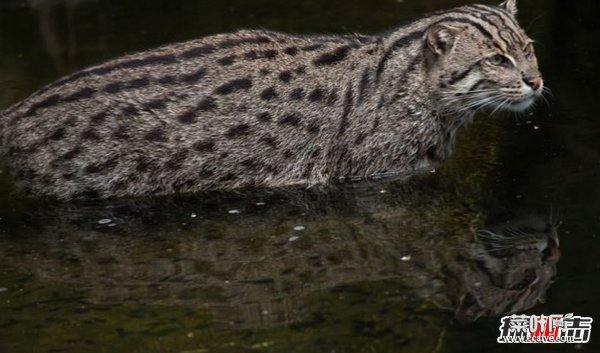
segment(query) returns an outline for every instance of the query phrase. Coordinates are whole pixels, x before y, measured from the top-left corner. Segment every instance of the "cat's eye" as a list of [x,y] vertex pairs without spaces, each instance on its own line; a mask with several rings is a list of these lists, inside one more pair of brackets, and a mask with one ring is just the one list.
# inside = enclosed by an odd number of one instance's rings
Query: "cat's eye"
[[512,61],[511,63],[510,59],[505,56],[500,54],[497,54],[492,56],[488,59],[490,63],[497,66],[501,66],[508,67],[512,66]]

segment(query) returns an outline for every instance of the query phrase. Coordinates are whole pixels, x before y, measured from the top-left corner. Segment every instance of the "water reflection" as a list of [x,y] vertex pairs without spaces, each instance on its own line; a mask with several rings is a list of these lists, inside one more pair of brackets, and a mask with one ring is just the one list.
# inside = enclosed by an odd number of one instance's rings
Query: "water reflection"
[[507,235],[507,228],[474,235],[478,214],[458,206],[445,216],[440,210],[442,201],[426,194],[416,197],[415,188],[405,185],[366,184],[337,190],[282,193],[209,194],[156,200],[37,208],[31,214],[34,218],[22,220],[28,227],[16,226],[0,239],[0,257],[43,280],[64,283],[88,291],[88,300],[96,304],[127,303],[212,308],[217,322],[239,328],[254,328],[293,323],[306,318],[308,296],[357,283],[374,283],[392,280],[405,301],[424,301],[453,312],[459,321],[471,321],[483,316],[493,316],[529,309],[541,299],[555,276],[559,252],[554,225],[534,233],[526,230]]

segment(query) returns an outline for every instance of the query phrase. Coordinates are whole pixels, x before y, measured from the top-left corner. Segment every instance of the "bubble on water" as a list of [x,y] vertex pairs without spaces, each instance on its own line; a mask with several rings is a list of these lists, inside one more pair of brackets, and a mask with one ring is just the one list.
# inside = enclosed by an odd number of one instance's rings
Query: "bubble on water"
[[538,126],[533,126],[534,131],[535,130],[539,130],[541,128]]
[[403,261],[409,261],[413,258],[409,255],[404,255],[406,256],[402,256],[401,259]]
[[290,242],[294,242],[300,239],[300,237],[298,236],[292,236],[287,240]]
[[232,215],[240,214],[242,212],[238,209],[232,209],[227,212]]
[[3,287],[1,288],[0,289],[0,293],[8,291],[8,288]]
[[388,193],[386,192],[388,191],[383,189],[379,191],[382,195],[383,194]]
[[192,218],[196,218],[197,216],[197,214],[195,213],[191,213],[190,216]]
[[113,220],[111,219],[106,218],[104,219],[99,219],[97,223],[101,225],[105,225],[113,222]]
[[258,206],[264,206],[267,204],[264,202],[256,202],[255,205]]
[[297,225],[293,227],[293,230],[296,231],[301,231],[305,230],[305,226],[299,225]]

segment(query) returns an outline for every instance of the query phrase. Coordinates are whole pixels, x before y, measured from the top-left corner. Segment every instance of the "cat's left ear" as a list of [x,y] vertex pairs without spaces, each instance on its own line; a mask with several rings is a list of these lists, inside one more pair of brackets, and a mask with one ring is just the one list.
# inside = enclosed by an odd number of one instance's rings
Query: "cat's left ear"
[[503,2],[498,6],[500,7],[512,14],[514,16],[516,16],[518,12],[517,5],[517,0],[507,0]]
[[428,46],[433,53],[437,56],[447,54],[453,47],[455,43],[457,35],[461,29],[456,27],[441,23],[439,24],[435,24],[428,29],[426,33],[425,39]]

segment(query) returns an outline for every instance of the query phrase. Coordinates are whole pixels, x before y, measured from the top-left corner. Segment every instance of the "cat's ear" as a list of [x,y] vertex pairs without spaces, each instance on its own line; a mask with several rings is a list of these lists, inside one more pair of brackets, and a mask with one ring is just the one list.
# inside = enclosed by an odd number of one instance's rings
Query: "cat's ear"
[[517,0],[506,0],[499,5],[499,6],[510,13],[514,16],[516,16],[518,12],[517,5]]
[[457,27],[451,26],[444,24],[435,24],[428,29],[426,35],[426,42],[430,50],[437,56],[447,54],[453,47],[455,43],[457,35],[461,29]]

